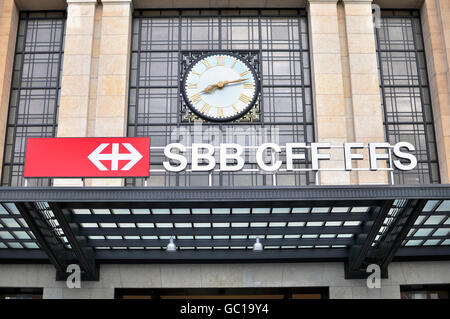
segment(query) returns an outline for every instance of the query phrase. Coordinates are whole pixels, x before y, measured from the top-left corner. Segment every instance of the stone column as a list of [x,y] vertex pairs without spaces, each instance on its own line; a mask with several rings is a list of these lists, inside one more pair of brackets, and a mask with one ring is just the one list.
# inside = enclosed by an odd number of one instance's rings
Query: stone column
[[[127,122],[129,66],[131,37],[132,13],[132,0],[102,0],[103,8],[102,12],[101,35],[99,57],[96,112],[95,123],[95,136],[100,137],[121,137],[126,136]],[[101,186],[118,186],[122,185],[122,179],[93,179],[90,185]]]
[[128,90],[129,66],[131,35],[132,0],[103,0],[101,38],[99,58],[97,98],[96,116],[95,135],[99,137],[110,137],[114,136],[119,137],[126,136],[126,120],[128,101]]
[[[350,79],[352,112],[353,116],[354,138],[354,142],[361,142],[366,145],[370,142],[384,142],[385,138],[383,122],[383,112],[380,95],[376,48],[371,4],[373,0],[343,0],[345,15],[345,21]],[[358,171],[358,184],[385,184],[388,180],[386,171],[379,171],[375,172],[367,171]],[[369,168],[369,155],[366,149],[362,154],[364,154],[364,160],[359,161],[355,166]]]
[[450,4],[448,0],[425,0],[422,7],[421,12],[422,28],[425,47],[432,105],[440,171],[441,183],[450,183],[450,70]]
[[[337,5],[337,0],[309,0],[309,16],[312,70],[313,88],[315,105],[317,141],[322,142],[329,142],[334,145],[340,145],[347,141],[346,116],[344,97],[343,80],[338,26]],[[320,184],[325,185],[350,184],[350,176],[348,172],[333,172],[319,172],[319,178]],[[321,168],[334,167],[344,168],[343,151],[330,151],[332,160],[328,161],[321,161]]]
[[[340,43],[340,48],[343,80],[344,98],[346,117],[347,141],[354,141],[353,109],[352,104],[351,79],[350,81],[349,55],[348,52],[347,38],[345,20],[345,15],[343,3],[339,2],[337,6],[339,35]],[[350,184],[358,184],[358,171],[350,171]]]
[[5,141],[7,121],[7,117],[9,105],[10,92],[15,50],[15,46],[17,34],[18,16],[18,11],[14,3],[14,0],[0,0],[0,177],[1,175],[3,157],[3,153]]
[[[97,0],[66,0],[68,4],[63,67],[62,74],[61,93],[58,122],[58,137],[86,137],[88,125],[89,99],[90,77],[92,58],[92,54],[94,31],[94,19]],[[81,179],[54,179],[54,186],[82,186]]]

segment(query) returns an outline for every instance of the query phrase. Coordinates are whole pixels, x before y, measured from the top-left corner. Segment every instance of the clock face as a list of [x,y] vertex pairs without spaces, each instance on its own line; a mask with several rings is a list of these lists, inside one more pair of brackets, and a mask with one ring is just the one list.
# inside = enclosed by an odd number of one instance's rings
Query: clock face
[[249,111],[256,101],[258,94],[258,79],[255,70],[248,62],[237,56],[227,53],[218,53],[204,56],[192,63],[187,70],[183,79],[181,87],[184,98],[189,108],[197,115],[202,118],[212,121],[220,122],[231,121],[240,117]]

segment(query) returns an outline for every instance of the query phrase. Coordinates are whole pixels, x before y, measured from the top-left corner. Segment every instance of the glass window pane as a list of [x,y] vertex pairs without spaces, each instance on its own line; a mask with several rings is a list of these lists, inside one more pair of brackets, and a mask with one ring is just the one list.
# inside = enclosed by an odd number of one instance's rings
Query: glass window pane
[[385,118],[386,139],[392,144],[402,141],[410,142],[417,149],[414,153],[419,162],[415,169],[410,171],[394,170],[394,184],[422,184],[439,183],[439,176],[437,168],[437,154],[434,133],[432,112],[423,44],[421,25],[418,15],[411,11],[394,11],[382,16],[381,21],[381,28],[375,29],[377,46],[379,75],[383,107]]
[[[200,57],[203,52],[215,50],[235,53],[248,58],[249,62],[262,73],[261,83],[262,96],[246,120],[241,119],[238,128],[245,130],[263,127],[280,132],[280,142],[314,142],[313,113],[307,25],[307,16],[304,10],[292,9],[283,14],[280,10],[267,11],[260,17],[261,12],[257,10],[139,10],[134,13],[131,57],[128,120],[128,136],[152,136],[152,146],[158,147],[177,142],[190,135],[191,124],[195,117],[186,106],[178,88],[181,77],[192,62]],[[311,172],[278,172],[275,179],[255,171],[256,163],[250,162],[244,166],[245,171],[229,173],[225,172],[195,173],[183,171],[178,173],[165,171],[162,164],[165,159],[163,150],[152,150],[151,177],[146,184],[153,187],[170,186],[269,186],[275,184],[283,186],[307,185],[315,181]],[[144,186],[144,179],[130,179],[126,179],[126,186]],[[231,129],[235,132],[233,122],[221,124],[221,130]],[[302,168],[310,164],[310,158],[296,165]],[[217,209],[211,213],[222,213]],[[244,134],[246,139],[251,134]],[[257,210],[253,213],[264,213]]]
[[[28,137],[55,137],[57,126],[60,82],[63,57],[65,22],[65,12],[41,12],[40,14],[24,13],[20,15],[18,38],[16,49],[15,62],[12,79],[12,88],[9,111],[4,162],[1,186],[24,186],[23,170],[25,146],[25,142]],[[49,186],[51,182],[49,179],[34,179],[29,181],[29,186]]]

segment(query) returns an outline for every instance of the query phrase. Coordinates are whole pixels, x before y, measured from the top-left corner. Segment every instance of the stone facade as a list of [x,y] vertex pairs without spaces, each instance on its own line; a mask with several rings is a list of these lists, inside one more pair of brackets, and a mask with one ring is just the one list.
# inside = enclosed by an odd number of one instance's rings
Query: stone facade
[[[347,121],[344,94],[344,89],[341,58],[341,51],[339,37],[337,1],[331,1],[315,0],[309,2],[308,12],[309,16],[311,52],[313,87],[315,105],[316,121],[316,135],[319,142],[328,142],[338,145],[348,141],[347,130]],[[332,172],[320,172],[319,179],[320,184],[325,185],[350,184],[350,176],[348,172]],[[343,152],[340,150],[334,150],[330,153],[334,159],[320,164],[322,168],[329,168],[334,167],[343,168]]]
[[98,77],[95,125],[94,135],[100,137],[119,136],[126,136],[126,116],[128,101],[128,83],[129,63],[131,36],[131,1],[124,1],[108,0],[103,2],[98,68]]
[[[317,140],[339,144],[346,142],[384,141],[384,132],[380,105],[379,86],[370,0],[343,0],[275,1],[215,1],[83,0],[45,1],[45,9],[58,9],[67,6],[67,23],[58,128],[58,137],[102,136],[126,136],[131,28],[133,7],[161,8],[188,7],[260,7],[262,2],[266,7],[307,7],[309,16],[312,72]],[[382,289],[369,290],[361,280],[344,280],[344,263],[181,265],[101,265],[101,281],[83,283],[84,289],[67,289],[64,282],[56,282],[54,266],[49,265],[0,265],[0,280],[0,287],[44,287],[44,298],[114,298],[114,288],[185,287],[286,287],[329,286],[331,298],[400,298],[400,284],[416,284],[450,283],[450,264],[446,262],[417,262],[413,263],[394,263],[389,267],[390,277],[382,282]],[[420,8],[429,75],[442,184],[450,182],[450,2],[445,0],[409,1],[413,8]],[[0,0],[0,151],[0,164],[3,153],[19,10],[33,8],[40,0],[17,1],[11,0]],[[322,185],[341,184],[380,184],[388,182],[384,172],[323,172],[318,179]],[[86,181],[88,186],[120,186],[124,182],[120,179],[95,179]],[[321,167],[343,167],[342,154],[336,153],[337,161],[330,161]],[[82,185],[79,179],[54,181],[57,186]],[[393,1],[376,1],[376,3],[393,6]],[[405,1],[399,1],[399,6],[409,6]]]
[[[344,1],[345,25],[347,45],[346,46],[348,57],[348,64],[350,79],[349,83],[351,94],[351,101],[353,129],[353,137],[355,142],[360,142],[366,144],[370,142],[385,142],[383,120],[379,86],[373,22],[371,0],[349,1]],[[358,184],[383,184],[387,183],[387,176],[386,172],[380,171],[376,172],[358,171]],[[361,161],[358,167],[368,167],[366,162]],[[369,158],[367,150],[363,153],[365,159]]]
[[[66,35],[65,39],[64,60],[61,89],[61,94],[58,123],[58,137],[63,137],[78,136],[83,137],[87,136],[90,88],[92,56],[93,50],[94,24],[94,18],[96,6],[96,0],[86,1],[68,0]],[[77,131],[77,135],[73,134]]]
[[[62,74],[61,93],[58,122],[58,137],[88,137],[88,118],[90,105],[91,77],[92,70],[94,26],[94,20],[96,8],[96,0],[68,0],[66,34],[65,38],[64,63]],[[54,186],[82,186],[82,179],[54,179]]]
[[[371,6],[372,0],[311,0],[307,2],[281,1],[281,7],[307,7],[309,16],[312,72],[315,114],[315,124],[317,140],[338,145],[344,142],[385,141],[380,100]],[[184,1],[149,2],[144,0],[104,0],[99,2],[94,0],[67,0],[67,18],[65,52],[58,123],[58,137],[109,136],[126,136],[130,52],[132,13],[134,7],[187,7]],[[449,3],[441,0],[426,0],[421,7],[422,21],[427,58],[442,182],[449,183],[450,162],[449,51]],[[0,113],[0,149],[4,146],[5,130],[18,10],[27,9],[30,3],[19,2],[17,8],[13,0],[2,0],[2,30],[0,51],[2,74]],[[327,172],[321,171],[318,180],[321,185],[344,184],[384,184],[388,182],[387,174],[381,171],[375,172]],[[322,168],[343,167],[343,150],[332,149],[332,161],[321,161]],[[94,179],[86,181],[86,185],[105,186],[121,186],[124,180],[116,179]],[[68,186],[81,185],[80,179],[55,180],[55,186]],[[242,7],[270,7],[270,3],[255,1],[240,1]],[[190,7],[206,8],[220,6],[209,1],[188,2]],[[47,1],[45,7],[53,5],[55,9],[61,9],[61,0]],[[363,151],[366,160],[357,162],[358,167],[368,167],[367,152]],[[220,5],[231,8],[236,5],[230,1]],[[417,3],[411,3],[412,8],[417,8]],[[400,1],[399,6],[404,7],[405,3]],[[377,1],[381,6],[385,3]]]
[[[97,79],[95,114],[93,132],[93,136],[100,137],[121,137],[126,136],[127,110],[128,104],[129,63],[130,55],[132,11],[132,5],[131,0],[126,1],[120,0],[102,0],[101,21],[98,58]],[[88,181],[88,185],[97,186],[119,186],[123,184],[123,179],[93,179]]]
[[450,5],[449,1],[435,0],[425,0],[421,12],[424,41],[427,59],[428,74],[430,82],[431,98],[432,102],[440,169],[441,179],[441,183],[450,183],[450,70]]
[[43,288],[44,297],[49,299],[60,298],[109,299],[114,297],[114,288],[235,288],[242,287],[251,288],[274,287],[329,287],[329,294],[331,299],[383,298],[388,299],[400,299],[400,285],[437,284],[450,283],[450,262],[446,261],[439,262],[395,262],[389,265],[389,279],[382,279],[380,288],[367,288],[366,280],[345,280],[343,263],[300,263],[256,264],[206,264],[202,265],[186,264],[146,265],[100,265],[100,280],[96,282],[83,282],[80,289],[68,289],[65,281],[55,281],[55,271],[53,265],[10,265],[0,264],[0,273],[8,273],[9,275],[0,277],[0,287],[24,287]]

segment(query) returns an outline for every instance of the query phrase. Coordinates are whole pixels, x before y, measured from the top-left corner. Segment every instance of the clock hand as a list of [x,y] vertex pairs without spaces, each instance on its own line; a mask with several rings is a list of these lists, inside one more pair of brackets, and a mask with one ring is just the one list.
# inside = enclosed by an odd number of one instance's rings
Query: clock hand
[[214,89],[217,89],[220,82],[219,83],[207,86],[207,87],[200,92],[201,93],[210,93],[214,91],[216,90]]
[[239,82],[245,81],[248,79],[244,79],[243,78],[239,79],[230,81],[219,81],[218,83],[211,85],[208,86],[203,90],[199,93],[210,93],[216,90],[217,88],[222,89],[225,85]]
[[234,83],[240,82],[248,80],[248,79],[241,78],[241,79],[234,80],[230,81],[224,81],[223,83],[224,85]]

